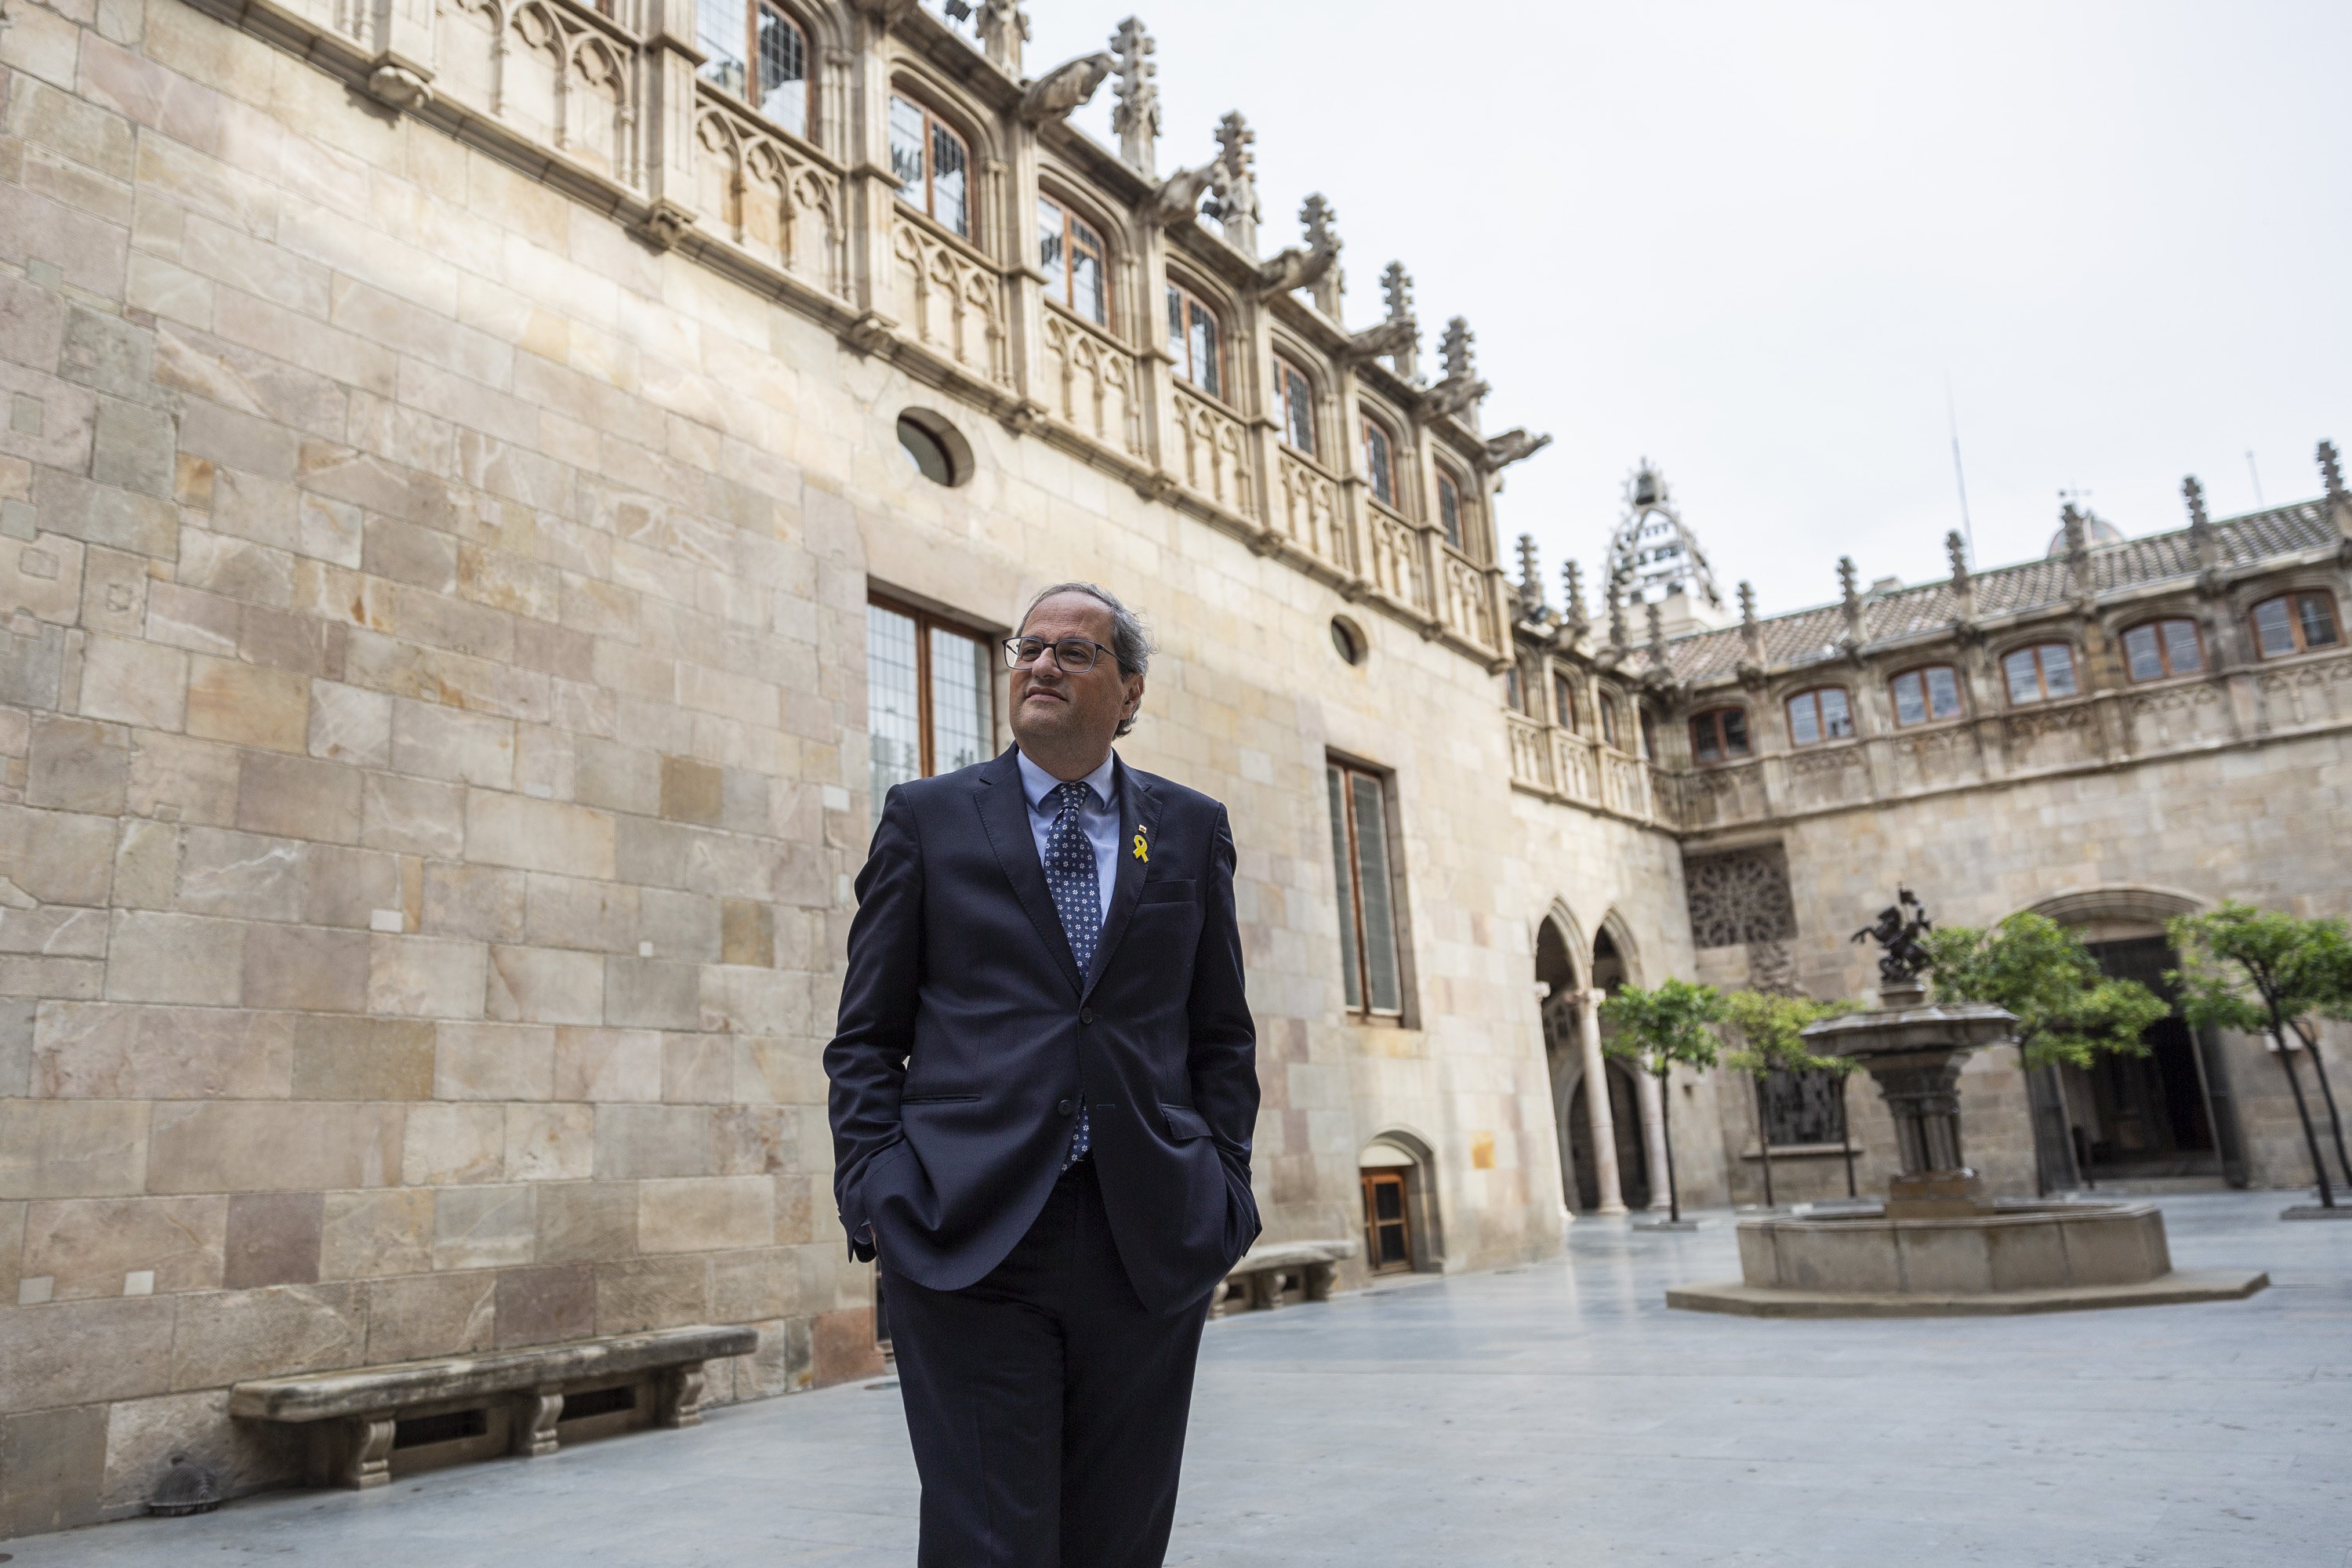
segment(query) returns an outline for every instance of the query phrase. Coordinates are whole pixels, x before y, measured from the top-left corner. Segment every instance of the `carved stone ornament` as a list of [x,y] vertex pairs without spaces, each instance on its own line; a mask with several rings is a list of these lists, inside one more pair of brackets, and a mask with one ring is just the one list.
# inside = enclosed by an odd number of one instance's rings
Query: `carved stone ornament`
[[631,231],[640,242],[657,252],[672,249],[696,222],[698,215],[689,207],[666,197],[656,201]]
[[1221,164],[1213,162],[1196,168],[1180,171],[1163,181],[1153,197],[1148,214],[1151,221],[1166,226],[1194,218],[1201,210],[1201,205],[1219,176]]
[[1409,317],[1389,320],[1352,333],[1344,353],[1349,357],[1361,360],[1405,353],[1417,342],[1418,324]]
[[1485,447],[1490,464],[1498,469],[1520,462],[1552,443],[1553,437],[1549,434],[1531,434],[1522,426],[1486,441]]
[[1066,118],[1078,107],[1087,102],[1116,68],[1116,58],[1106,51],[1069,60],[1028,85],[1024,92],[1020,111],[1024,120],[1034,126]]
[[387,59],[377,65],[367,80],[367,90],[371,96],[398,110],[412,111],[422,108],[433,96],[427,73]]
[[1130,16],[1121,23],[1110,40],[1118,75],[1112,121],[1113,132],[1119,137],[1121,160],[1149,178],[1156,175],[1156,142],[1160,132],[1160,109],[1156,85],[1155,42],[1137,18]]
[[1030,18],[1016,0],[985,0],[979,7],[976,26],[987,58],[1017,80],[1023,69],[1022,47],[1033,37]]
[[1691,858],[1685,865],[1685,893],[1695,945],[1701,949],[1790,941],[1798,931],[1784,847],[1776,844]]
[[1318,284],[1329,274],[1339,258],[1342,246],[1332,227],[1334,216],[1327,201],[1319,194],[1309,195],[1301,213],[1307,231],[1308,245],[1289,247],[1257,268],[1257,284],[1261,298],[1270,298]]
[[1444,417],[1458,416],[1483,399],[1491,389],[1487,384],[1474,377],[1459,378],[1449,376],[1430,388],[1423,397],[1423,408],[1431,417]]

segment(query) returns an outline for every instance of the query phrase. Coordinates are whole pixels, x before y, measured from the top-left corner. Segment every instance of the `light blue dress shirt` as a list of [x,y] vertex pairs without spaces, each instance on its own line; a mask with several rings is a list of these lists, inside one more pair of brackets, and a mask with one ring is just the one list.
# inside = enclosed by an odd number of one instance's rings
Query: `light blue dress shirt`
[[[1090,786],[1087,799],[1079,809],[1080,826],[1095,853],[1100,917],[1106,924],[1114,886],[1120,825],[1113,782],[1117,758],[1115,752],[1082,781]],[[1016,753],[1029,819],[1041,866],[1045,860],[1055,810],[1047,796],[1063,782],[1036,764],[1022,751]]]

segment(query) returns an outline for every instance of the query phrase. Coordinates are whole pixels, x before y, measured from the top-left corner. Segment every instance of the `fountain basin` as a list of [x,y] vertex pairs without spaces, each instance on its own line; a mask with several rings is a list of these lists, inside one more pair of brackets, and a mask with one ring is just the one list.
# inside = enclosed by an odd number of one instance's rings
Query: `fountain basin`
[[2267,1275],[2254,1270],[2172,1270],[2161,1213],[2152,1204],[2002,1203],[1962,1217],[1888,1217],[1884,1208],[1803,1217],[1767,1216],[1741,1220],[1737,1227],[1742,1279],[1675,1288],[1666,1297],[1673,1308],[1777,1317],[1992,1315],[2240,1299],[2266,1286]]

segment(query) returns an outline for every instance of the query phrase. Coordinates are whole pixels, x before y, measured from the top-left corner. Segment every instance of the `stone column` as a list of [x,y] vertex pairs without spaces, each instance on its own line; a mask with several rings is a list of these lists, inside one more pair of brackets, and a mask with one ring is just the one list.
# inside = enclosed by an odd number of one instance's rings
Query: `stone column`
[[1651,1072],[1642,1071],[1633,1075],[1637,1089],[1646,1158],[1651,1176],[1652,1194],[1648,1208],[1653,1211],[1668,1209],[1671,1204],[1667,1189],[1667,1162],[1662,1088],[1659,1079]]
[[1607,993],[1596,988],[1582,993],[1579,1021],[1590,1127],[1599,1199],[1596,1212],[1602,1215],[1626,1214],[1616,1155],[1612,1112],[1597,1012]]

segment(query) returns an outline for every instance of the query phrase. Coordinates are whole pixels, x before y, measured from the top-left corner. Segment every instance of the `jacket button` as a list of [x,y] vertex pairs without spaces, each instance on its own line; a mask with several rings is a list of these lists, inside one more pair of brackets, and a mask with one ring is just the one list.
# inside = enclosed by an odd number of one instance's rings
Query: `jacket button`
[[1059,1114],[1065,1117],[1075,1115],[1076,1106],[1075,1101],[1069,1099],[1064,1099],[1058,1102],[1056,1109]]
[[1089,1025],[1095,1020],[1095,1016],[1091,1008],[1082,1008],[1080,1018],[1082,1025]]

